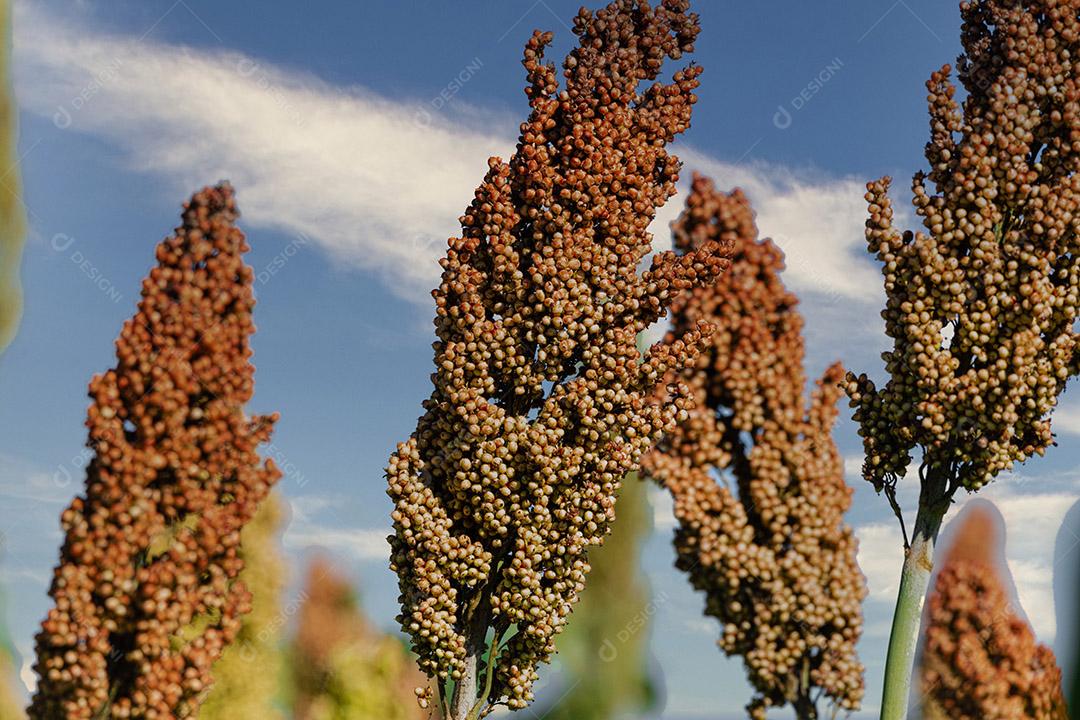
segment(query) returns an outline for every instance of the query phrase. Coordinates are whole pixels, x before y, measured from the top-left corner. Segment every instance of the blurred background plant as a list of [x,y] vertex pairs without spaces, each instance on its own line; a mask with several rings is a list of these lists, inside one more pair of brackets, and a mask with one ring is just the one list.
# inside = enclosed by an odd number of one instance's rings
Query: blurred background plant
[[439,717],[438,709],[422,710],[416,702],[417,689],[427,687],[427,678],[420,673],[402,640],[379,631],[363,615],[352,587],[328,558],[319,556],[310,563],[301,595],[296,630],[288,653],[293,720],[419,720]]
[[[25,717],[22,699],[17,690],[17,670],[14,649],[7,631],[7,626],[5,620],[6,595],[0,586],[0,720],[21,720]],[[0,533],[0,559],[2,559],[3,549],[2,545],[3,537]]]
[[0,353],[4,350],[14,337],[22,312],[22,296],[19,273],[23,247],[26,235],[26,218],[22,201],[17,139],[18,111],[12,85],[12,0],[0,0],[0,41],[4,45],[0,49]]
[[604,544],[591,552],[589,581],[574,612],[573,620],[557,642],[560,683],[547,695],[538,712],[546,720],[610,720],[643,716],[659,708],[658,679],[650,671],[649,639],[654,600],[640,563],[643,546],[652,530],[652,509],[648,499],[647,486],[634,473],[627,477],[618,494],[618,515]]
[[285,562],[280,549],[280,536],[285,515],[283,502],[276,492],[272,492],[262,504],[252,520],[241,532],[241,555],[244,560],[244,568],[239,579],[252,595],[251,610],[244,618],[236,638],[213,667],[214,684],[198,715],[199,720],[283,720],[281,688],[287,678],[283,642],[288,615],[281,598],[287,579]]
[[689,387],[695,407],[642,461],[643,472],[672,493],[676,520],[676,564],[706,596],[706,613],[722,623],[720,646],[726,654],[741,656],[755,694],[748,708],[752,718],[763,720],[769,708],[789,704],[799,719],[817,718],[827,702],[835,712],[857,710],[864,692],[863,667],[855,651],[862,627],[861,602],[867,590],[856,560],[857,541],[844,519],[853,492],[844,481],[842,459],[832,437],[842,369],[837,363],[824,372],[807,404],[802,319],[796,308],[798,301],[780,279],[784,255],[770,239],[759,240],[753,212],[742,190],[722,194],[708,178],[695,175],[686,208],[672,226],[676,250],[687,253],[710,241],[733,247],[731,268],[713,284],[688,291],[673,303],[671,340],[679,333],[704,321],[717,328],[697,364],[673,375]]
[[1004,554],[1003,519],[992,503],[983,500],[969,504],[954,521],[958,528],[944,554],[928,604],[925,636],[921,659],[921,683],[924,717],[928,720],[1068,720],[1062,689],[1062,674],[1049,647],[1039,644],[1020,610],[1014,609],[1015,595]]

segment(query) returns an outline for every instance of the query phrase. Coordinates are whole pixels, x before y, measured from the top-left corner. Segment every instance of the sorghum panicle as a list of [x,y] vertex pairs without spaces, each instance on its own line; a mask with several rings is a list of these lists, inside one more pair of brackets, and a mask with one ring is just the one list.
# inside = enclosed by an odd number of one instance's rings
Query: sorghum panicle
[[[802,717],[815,717],[811,695],[820,691],[841,709],[857,709],[863,693],[862,667],[854,648],[863,628],[860,604],[867,590],[856,562],[856,541],[842,516],[850,505],[851,491],[844,482],[842,461],[831,435],[842,370],[839,364],[831,366],[817,383],[809,408],[805,401],[804,348],[796,297],[782,285],[783,254],[770,239],[758,240],[753,213],[741,190],[723,194],[705,177],[695,176],[685,211],[673,226],[675,247],[688,254],[712,239],[734,247],[731,268],[712,285],[685,293],[672,307],[674,337],[703,321],[716,326],[710,344],[695,365],[675,374],[689,388],[695,407],[643,460],[643,471],[672,492],[678,524],[675,537],[676,565],[688,574],[694,587],[706,593],[706,613],[723,623],[720,646],[728,655],[741,655],[756,695],[749,708],[753,718],[764,718],[768,707],[791,703]],[[714,479],[722,471],[723,485]]]
[[883,315],[894,349],[884,354],[889,381],[880,390],[868,377],[848,375],[848,392],[866,449],[864,476],[880,490],[905,475],[914,448],[922,449],[925,464],[945,470],[954,486],[977,490],[998,472],[1045,450],[1052,442],[1049,413],[1076,367],[1074,324],[1080,302],[1077,231],[1080,226],[1080,109],[1076,59],[1080,53],[1080,18],[1075,0],[980,0],[962,3],[964,55],[959,58],[959,76],[967,95],[960,107],[947,64],[928,81],[931,136],[925,152],[931,169],[914,177],[914,204],[925,230],[913,233],[895,230],[887,178],[868,184],[869,219],[866,232],[869,248],[883,264],[887,302]]
[[239,553],[240,533],[281,473],[269,462],[262,464],[255,448],[268,438],[276,416],[247,417],[242,407],[252,396],[254,379],[248,339],[252,332],[252,270],[241,259],[248,246],[235,221],[238,215],[230,185],[202,189],[184,208],[181,227],[157,247],[157,265],[144,282],[136,315],[125,323],[116,344],[117,366],[91,381],[88,418],[90,458],[84,492],[61,514],[65,538],[50,590],[54,603],[37,637],[38,688],[29,711],[36,720],[108,718],[180,718],[192,715],[211,684],[211,666],[235,635],[251,598],[241,583],[234,582],[244,565]]
[[996,520],[990,510],[973,506],[957,520],[962,523],[954,544],[944,559],[928,604],[926,637],[922,658],[921,683],[928,720],[1011,720],[1018,717],[1030,720],[1066,720],[1068,716],[1062,692],[1062,674],[1049,647],[1038,644],[1027,622],[1011,608],[1001,570],[1005,566]]
[[651,348],[643,357],[636,345],[637,334],[661,317],[675,295],[722,272],[725,262],[715,243],[688,254],[661,253],[643,273],[636,269],[652,248],[647,228],[657,209],[674,193],[680,164],[665,146],[688,126],[700,69],[692,66],[675,71],[671,82],[655,82],[667,58],[677,59],[691,50],[699,27],[685,0],[666,0],[654,7],[634,0],[617,0],[595,14],[582,9],[573,23],[580,45],[564,60],[562,88],[555,65],[542,61],[553,34],[536,31],[524,50],[531,110],[510,162],[491,158],[487,175],[462,219],[462,237],[450,239],[436,300],[435,387],[413,436],[391,456],[387,473],[393,509],[392,566],[400,578],[402,628],[411,636],[422,670],[442,681],[462,678],[491,633],[501,636],[515,628],[498,653],[491,697],[519,709],[531,700],[537,665],[547,659],[586,579],[588,548],[601,543],[615,512],[614,499],[621,480],[680,411],[682,399],[661,407],[648,400],[654,387],[670,368],[682,366],[696,353],[703,331],[691,330],[677,342]]

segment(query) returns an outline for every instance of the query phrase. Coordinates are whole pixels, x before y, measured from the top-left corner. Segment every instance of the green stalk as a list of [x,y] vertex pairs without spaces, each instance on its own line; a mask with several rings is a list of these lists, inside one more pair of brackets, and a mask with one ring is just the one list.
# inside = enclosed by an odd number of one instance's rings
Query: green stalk
[[801,670],[797,695],[791,702],[797,720],[818,720],[817,705],[810,696],[810,657],[804,657]]
[[[478,644],[475,639],[478,623],[474,623],[464,670],[459,678],[455,679],[455,686],[448,720],[471,720],[475,717],[473,710],[478,701],[483,702],[478,697],[479,690],[478,683],[479,679],[478,668],[483,651],[477,648]],[[483,647],[482,636],[478,646]],[[481,626],[486,631],[486,623]]]
[[906,548],[901,580],[891,631],[885,670],[884,687],[880,719],[885,720],[906,720],[916,651],[919,640],[923,606],[933,567],[934,546],[945,515],[951,503],[951,490],[946,490],[948,478],[944,472],[931,467],[923,479],[918,512],[910,545]]
[[[486,637],[491,615],[490,600],[490,583],[481,588],[481,593],[476,599],[467,624],[467,653],[464,670],[456,680],[448,720],[475,720],[486,704],[490,690],[490,684],[481,698],[479,665],[487,648]],[[493,658],[489,658],[489,663],[495,662]],[[496,642],[499,637],[497,633],[495,638]]]

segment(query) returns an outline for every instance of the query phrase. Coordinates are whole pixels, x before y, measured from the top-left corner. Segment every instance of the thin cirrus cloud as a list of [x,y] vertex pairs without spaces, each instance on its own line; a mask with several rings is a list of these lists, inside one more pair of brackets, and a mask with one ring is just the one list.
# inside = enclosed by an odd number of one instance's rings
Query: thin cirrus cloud
[[388,561],[390,552],[387,536],[391,533],[390,528],[360,528],[350,527],[342,523],[342,508],[347,506],[346,500],[339,497],[304,495],[303,496],[283,498],[289,510],[289,518],[284,535],[284,546],[293,551],[302,552],[312,548],[323,548],[355,562]]
[[[335,258],[381,275],[388,289],[406,298],[426,302],[439,271],[436,260],[486,167],[486,157],[510,153],[515,143],[506,123],[478,124],[475,118],[433,117],[421,111],[422,104],[392,101],[363,89],[337,87],[238,53],[205,51],[74,27],[37,3],[17,4],[16,81],[21,104],[29,111],[54,120],[60,129],[98,136],[119,149],[132,168],[164,177],[179,195],[220,177],[229,177],[239,189],[248,224],[303,234]],[[852,178],[815,177],[768,165],[725,163],[684,145],[678,149],[688,167],[711,174],[722,187],[741,185],[755,204],[763,234],[772,235],[788,254],[787,281],[798,291],[847,300],[875,300],[881,284],[862,246],[864,209],[862,181]],[[667,225],[681,209],[678,197],[661,210],[654,225],[658,246],[667,245]]]
[[62,130],[96,135],[119,148],[133,168],[165,177],[181,196],[204,184],[228,176],[238,189],[248,223],[306,235],[335,257],[387,275],[387,285],[410,297],[424,295],[437,275],[435,238],[447,238],[476,178],[484,174],[486,158],[512,147],[505,139],[470,130],[418,124],[415,108],[357,90],[332,88],[302,74],[290,73],[237,53],[211,52],[74,28],[37,4],[19,3],[16,20],[20,28],[15,44],[16,87],[22,107],[53,120]]
[[1064,433],[1074,435],[1080,435],[1080,400],[1074,395],[1065,394],[1060,398],[1059,403],[1052,416],[1052,428],[1057,434]]

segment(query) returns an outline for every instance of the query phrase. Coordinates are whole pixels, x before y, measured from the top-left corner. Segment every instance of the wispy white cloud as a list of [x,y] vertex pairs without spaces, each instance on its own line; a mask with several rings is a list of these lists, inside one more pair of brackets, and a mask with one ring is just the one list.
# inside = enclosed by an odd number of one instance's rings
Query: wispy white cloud
[[304,550],[308,548],[322,547],[357,561],[388,560],[390,553],[387,537],[390,533],[390,529],[335,528],[319,525],[312,525],[305,528],[290,529],[285,533],[284,542],[287,548],[294,550]]
[[891,603],[895,602],[899,585],[900,571],[903,561],[903,541],[899,525],[895,521],[865,524],[856,528],[856,535],[859,542],[858,563],[867,580],[869,600]]
[[231,52],[192,52],[185,48],[74,28],[37,4],[18,3],[16,47],[17,88],[22,106],[77,131],[97,135],[116,145],[135,168],[165,177],[180,195],[219,178],[230,178],[238,189],[242,209],[249,223],[308,235],[336,257],[388,275],[388,286],[410,296],[421,297],[437,275],[436,254],[486,168],[486,157],[513,149],[509,139],[442,122],[418,123],[419,104],[395,103],[359,89],[331,88],[312,78]]
[[1080,396],[1075,393],[1070,394],[1066,393],[1059,399],[1059,403],[1052,415],[1052,429],[1058,434],[1064,434],[1080,435]]
[[[486,157],[510,153],[515,142],[508,123],[475,113],[430,118],[421,111],[423,103],[392,101],[360,88],[342,88],[233,52],[209,52],[74,27],[33,2],[17,4],[16,70],[21,105],[73,131],[97,135],[117,147],[133,167],[165,178],[178,196],[225,176],[235,182],[247,223],[304,234],[336,258],[385,275],[387,288],[425,303],[439,273],[436,260],[485,169]],[[861,181],[811,176],[771,166],[726,164],[684,145],[679,151],[689,168],[711,173],[722,187],[742,185],[756,206],[762,233],[773,236],[788,253],[788,277],[795,290],[848,299],[872,299],[878,282],[862,248],[863,190]],[[663,209],[654,225],[658,246],[669,243],[667,226],[682,207],[677,198]]]
[[843,457],[843,469],[845,477],[849,482],[860,480],[862,471],[863,459],[863,455],[851,455]]
[[338,510],[342,505],[343,499],[324,496],[305,495],[286,499],[291,511],[291,517],[283,537],[284,546],[291,551],[302,552],[310,548],[323,548],[348,559],[361,562],[372,561],[386,561],[390,558],[387,537],[390,533],[390,528],[357,528],[343,526]]

